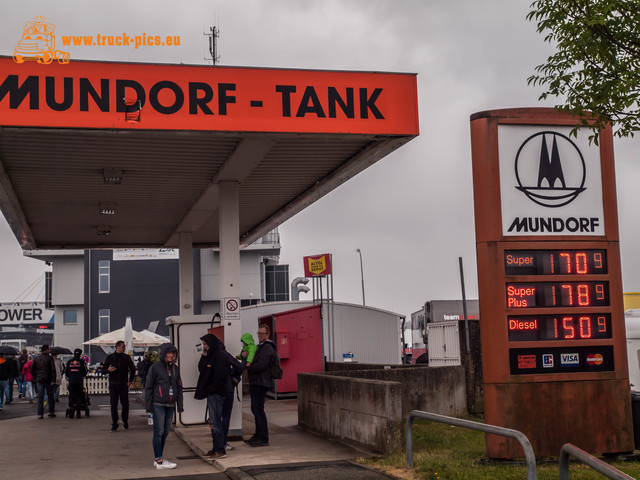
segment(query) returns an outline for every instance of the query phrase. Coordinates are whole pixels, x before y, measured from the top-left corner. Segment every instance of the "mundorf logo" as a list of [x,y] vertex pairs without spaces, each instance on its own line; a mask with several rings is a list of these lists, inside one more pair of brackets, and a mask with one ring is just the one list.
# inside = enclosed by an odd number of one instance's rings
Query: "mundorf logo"
[[[542,131],[532,135],[523,142],[517,153],[515,161],[515,174],[518,184],[516,188],[525,194],[530,200],[539,205],[552,208],[562,207],[572,202],[585,190],[586,168],[584,158],[580,150],[573,141],[561,133],[552,131]],[[535,174],[537,169],[537,179]]]

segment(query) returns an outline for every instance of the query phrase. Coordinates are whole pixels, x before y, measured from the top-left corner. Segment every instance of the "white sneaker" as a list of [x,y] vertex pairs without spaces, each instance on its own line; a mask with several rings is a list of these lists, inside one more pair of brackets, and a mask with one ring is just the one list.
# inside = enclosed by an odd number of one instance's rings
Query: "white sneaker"
[[234,447],[228,444],[228,443],[226,444],[225,445],[225,450],[230,451],[234,449]]
[[154,461],[154,465],[156,469],[171,469],[176,468],[177,464],[170,461],[166,459],[164,459],[160,464],[156,461]]

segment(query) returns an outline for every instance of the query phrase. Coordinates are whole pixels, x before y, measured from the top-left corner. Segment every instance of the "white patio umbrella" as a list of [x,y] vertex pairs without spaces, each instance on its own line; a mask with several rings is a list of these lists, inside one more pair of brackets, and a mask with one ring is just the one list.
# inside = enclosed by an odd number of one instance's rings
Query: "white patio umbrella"
[[[129,345],[135,347],[151,347],[158,346],[169,341],[169,339],[156,334],[151,334],[151,332],[139,332],[131,329],[132,336],[132,340]],[[116,342],[120,340],[127,342],[125,338],[125,327],[121,328],[94,338],[83,343],[86,345],[93,345],[105,347],[114,347]]]

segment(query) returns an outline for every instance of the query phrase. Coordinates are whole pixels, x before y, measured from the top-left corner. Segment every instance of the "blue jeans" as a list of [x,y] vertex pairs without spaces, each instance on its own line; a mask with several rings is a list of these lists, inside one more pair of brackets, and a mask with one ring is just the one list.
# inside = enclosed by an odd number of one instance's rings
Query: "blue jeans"
[[[37,404],[37,415],[41,417],[44,413],[44,408],[45,392],[49,400],[55,398],[54,389],[54,385],[36,382],[36,390],[38,395]],[[49,414],[55,414],[55,401],[48,400],[48,406]]]
[[169,407],[154,405],[153,408],[153,438],[152,443],[154,452],[155,460],[163,459],[163,452],[167,436],[168,436],[171,426],[174,409],[174,407]]
[[16,377],[12,377],[7,380],[7,381],[4,392],[5,392],[6,402],[9,403],[13,400],[13,385]]
[[0,380],[0,408],[2,408],[3,407],[4,395],[5,390],[8,382],[6,381],[8,380]]
[[25,381],[23,382],[23,386],[24,392],[22,396],[26,398],[28,391],[29,400],[32,401],[33,399],[34,391],[33,386],[33,382],[31,381]]
[[207,403],[209,415],[209,420],[211,428],[211,432],[213,441],[213,449],[214,453],[226,453],[225,446],[225,440],[223,414],[223,410],[225,399],[226,398],[218,394],[212,394],[207,396]]
[[23,395],[22,396],[24,397],[26,392],[25,387],[25,382],[22,375],[20,375],[17,377],[18,389],[18,393]]

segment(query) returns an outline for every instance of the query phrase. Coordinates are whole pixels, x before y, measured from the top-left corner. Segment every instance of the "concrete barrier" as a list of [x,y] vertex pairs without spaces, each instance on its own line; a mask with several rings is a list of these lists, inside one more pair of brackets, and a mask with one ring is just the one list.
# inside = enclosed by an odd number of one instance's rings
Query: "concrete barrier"
[[403,448],[403,420],[413,410],[421,410],[446,415],[455,416],[466,412],[465,374],[464,367],[431,367],[385,368],[379,365],[378,369],[344,371],[321,374],[298,374],[298,421],[301,426],[315,432],[358,444],[383,453],[392,452]]

